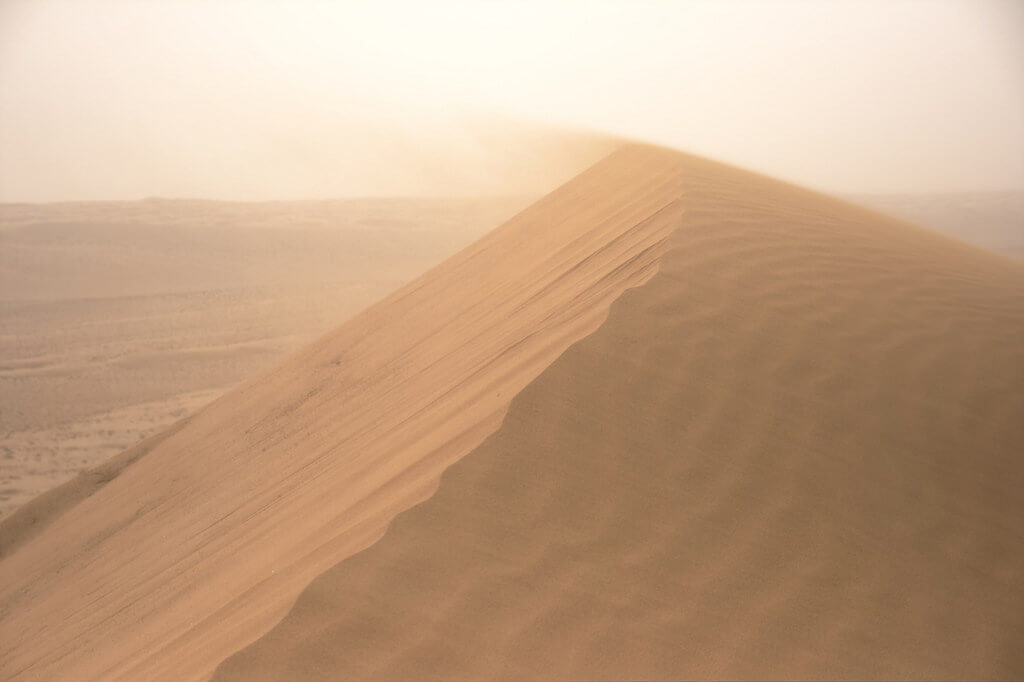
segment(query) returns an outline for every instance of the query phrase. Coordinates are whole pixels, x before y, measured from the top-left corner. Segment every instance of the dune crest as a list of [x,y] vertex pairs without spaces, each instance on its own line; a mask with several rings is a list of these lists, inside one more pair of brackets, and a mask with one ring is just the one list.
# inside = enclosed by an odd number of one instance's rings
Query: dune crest
[[316,579],[272,632],[221,665],[215,680],[338,679],[1020,679],[1024,674],[1024,541],[1024,269],[1011,261],[842,202],[709,162],[678,156],[682,216],[652,279],[617,299],[604,326],[574,345],[514,399],[502,427],[479,448],[447,470],[434,497],[398,517],[382,540]]
[[0,562],[0,676],[13,680],[77,679],[182,680],[206,678],[223,659],[270,629],[314,577],[380,538],[392,517],[432,494],[442,470],[477,446],[500,425],[509,401],[572,343],[596,329],[616,296],[649,278],[680,215],[677,155],[653,148],[631,147],[618,151],[515,217],[497,230],[302,351],[271,372],[223,396],[153,445],[137,460],[78,502],[50,498],[45,504],[65,510],[39,532],[17,528],[19,546]]

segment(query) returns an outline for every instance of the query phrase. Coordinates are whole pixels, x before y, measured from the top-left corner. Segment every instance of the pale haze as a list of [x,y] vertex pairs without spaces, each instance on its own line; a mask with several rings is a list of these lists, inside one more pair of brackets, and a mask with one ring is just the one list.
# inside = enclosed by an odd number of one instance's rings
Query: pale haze
[[140,198],[148,195],[262,199],[385,194],[454,194],[493,190],[479,179],[446,172],[442,157],[458,150],[469,156],[496,136],[489,117],[605,132],[693,151],[833,192],[930,191],[1014,189],[1024,186],[1024,11],[1012,2],[587,2],[573,3],[129,2],[122,0],[14,0],[0,7],[0,200]]

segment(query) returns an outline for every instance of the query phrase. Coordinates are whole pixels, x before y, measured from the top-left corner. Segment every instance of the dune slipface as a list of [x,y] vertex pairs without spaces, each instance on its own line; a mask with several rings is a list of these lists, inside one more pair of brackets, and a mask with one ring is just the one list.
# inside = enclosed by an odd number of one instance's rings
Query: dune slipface
[[170,432],[154,438],[107,467],[40,498],[0,525],[0,678],[12,680],[185,680],[207,678],[219,662],[270,629],[315,576],[378,539],[394,515],[431,495],[443,469],[473,449],[499,426],[511,398],[575,341],[599,326],[612,299],[650,277],[680,214],[678,158],[667,152],[633,147],[615,153],[439,267],[358,316],[269,373],[225,395]]
[[[651,280],[619,297],[602,327],[573,346],[515,398],[503,424],[483,445],[447,470],[434,497],[399,516],[379,542],[316,579],[277,628],[220,666],[215,680],[365,679],[1024,678],[1024,461],[1024,269],[1008,260],[841,202],[705,161],[679,156],[672,161],[682,215]],[[663,154],[632,148],[607,162],[639,161],[661,167]]]

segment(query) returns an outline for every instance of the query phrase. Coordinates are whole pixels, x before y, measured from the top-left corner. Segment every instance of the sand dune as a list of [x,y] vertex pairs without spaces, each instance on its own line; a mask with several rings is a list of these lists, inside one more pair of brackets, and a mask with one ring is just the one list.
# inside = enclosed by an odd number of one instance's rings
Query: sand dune
[[605,325],[570,349],[515,398],[501,430],[447,471],[434,497],[397,518],[381,541],[318,578],[273,632],[222,665],[215,679],[507,679],[1020,678],[1024,673],[1020,634],[1024,628],[1024,500],[1024,419],[1024,269],[1001,258],[829,199],[699,160],[679,158],[676,169],[684,215],[669,239],[656,276],[617,300]]
[[210,674],[220,661],[264,632],[284,614],[300,590],[316,575],[379,538],[393,515],[430,495],[443,469],[475,447],[499,425],[509,400],[567,347],[600,324],[609,303],[625,289],[648,278],[668,232],[678,221],[675,161],[671,154],[625,154],[590,170],[427,275],[394,293],[272,372],[220,398],[73,509],[52,519],[46,511],[63,506],[60,494],[16,512],[0,530],[0,543],[19,547],[0,562],[0,670],[11,679],[198,679]]
[[0,561],[0,674],[11,679],[202,679],[218,667],[217,679],[387,679],[787,677],[1020,677],[1024,672],[1018,637],[1024,623],[1024,502],[1018,494],[1024,481],[1024,268],[1011,260],[842,202],[704,160],[644,146],[628,145],[447,262],[395,293],[274,370],[217,400],[62,515],[37,509],[39,524],[0,525],[0,541],[20,543]]

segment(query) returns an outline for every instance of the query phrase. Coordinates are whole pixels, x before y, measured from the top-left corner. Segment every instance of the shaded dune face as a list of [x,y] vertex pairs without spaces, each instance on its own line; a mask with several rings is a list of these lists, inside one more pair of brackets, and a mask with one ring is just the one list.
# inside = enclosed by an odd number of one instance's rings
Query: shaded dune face
[[348,679],[991,678],[1024,677],[1024,496],[1024,267],[897,221],[770,180],[681,155],[675,160],[681,216],[650,281],[621,295],[600,329],[575,344],[515,398],[499,431],[447,470],[432,498],[397,517],[382,540],[315,579],[272,632],[220,665],[216,680]]
[[668,152],[634,146],[617,152],[523,212],[491,234],[296,355],[271,372],[232,391],[129,458],[72,489],[58,489],[30,505],[33,517],[0,526],[0,549],[12,548],[0,561],[0,678],[7,680],[184,680],[208,678],[217,664],[273,627],[314,577],[380,538],[393,516],[431,495],[443,469],[475,448],[499,426],[510,400],[570,345],[602,323],[612,299],[650,278],[680,215],[678,157]]

